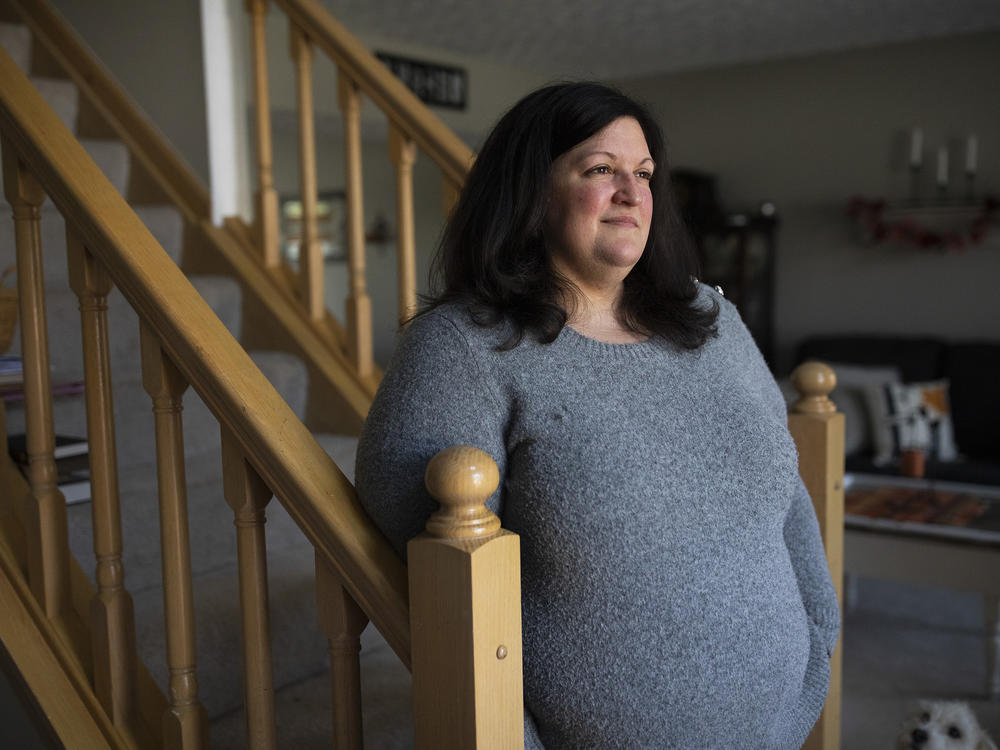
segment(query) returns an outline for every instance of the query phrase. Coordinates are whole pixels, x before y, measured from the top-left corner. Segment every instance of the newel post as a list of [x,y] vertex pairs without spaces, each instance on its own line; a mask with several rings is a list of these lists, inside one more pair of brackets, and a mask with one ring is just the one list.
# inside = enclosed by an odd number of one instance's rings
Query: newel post
[[[819,362],[805,362],[792,373],[792,383],[801,397],[793,404],[789,417],[789,428],[798,448],[800,474],[812,499],[819,523],[831,576],[841,605],[843,600],[842,591],[844,544],[844,417],[828,397],[836,384],[836,375],[830,367]],[[831,659],[831,679],[827,702],[820,718],[804,746],[808,750],[837,750],[840,746],[841,706],[841,642],[839,642]]]
[[501,528],[499,518],[484,506],[500,481],[497,466],[489,455],[471,446],[456,446],[438,453],[428,464],[425,478],[429,492],[442,506],[428,521],[426,531],[408,543],[414,717],[417,748],[523,748],[523,717],[519,537]]

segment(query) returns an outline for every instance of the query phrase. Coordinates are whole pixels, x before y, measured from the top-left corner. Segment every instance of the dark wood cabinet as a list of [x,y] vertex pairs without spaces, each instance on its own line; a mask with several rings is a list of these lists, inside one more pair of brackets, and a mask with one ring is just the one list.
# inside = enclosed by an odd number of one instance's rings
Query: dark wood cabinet
[[770,367],[774,370],[774,345],[773,324],[776,234],[779,223],[773,203],[763,200],[757,210],[745,213],[725,212],[717,197],[715,175],[691,169],[672,169],[670,177],[681,213],[694,239],[701,268],[700,281],[722,288],[724,295],[735,304]]
[[774,324],[775,250],[778,221],[772,210],[771,213],[729,214],[693,232],[702,270],[701,280],[713,286],[721,287],[726,298],[735,304],[770,367],[774,370]]

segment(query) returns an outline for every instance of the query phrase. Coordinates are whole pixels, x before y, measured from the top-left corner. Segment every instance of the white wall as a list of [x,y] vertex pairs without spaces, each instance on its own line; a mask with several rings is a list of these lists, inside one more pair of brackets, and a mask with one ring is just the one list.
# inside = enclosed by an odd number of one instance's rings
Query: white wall
[[1000,33],[897,45],[779,62],[658,76],[622,82],[630,91],[647,100],[659,115],[671,147],[672,164],[716,173],[721,200],[731,210],[747,210],[763,199],[775,200],[782,220],[778,247],[776,326],[779,361],[789,367],[792,348],[805,336],[820,333],[859,332],[928,334],[956,338],[1000,338],[1000,226],[985,245],[959,254],[943,254],[907,246],[867,246],[857,240],[845,207],[853,195],[894,200],[906,197],[907,176],[900,148],[906,129],[921,125],[929,149],[970,132],[979,134],[979,186],[1000,194],[1000,99],[995,92],[1000,69]]

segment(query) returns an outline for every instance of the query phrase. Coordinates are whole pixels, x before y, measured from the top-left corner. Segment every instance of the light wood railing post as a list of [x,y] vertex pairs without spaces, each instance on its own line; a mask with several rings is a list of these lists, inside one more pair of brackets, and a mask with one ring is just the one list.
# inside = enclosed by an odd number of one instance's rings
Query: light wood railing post
[[265,531],[265,508],[273,494],[246,459],[242,447],[226,426],[222,425],[222,450],[224,493],[227,502],[234,512],[237,537],[240,601],[243,629],[244,669],[247,739],[249,747],[258,750],[270,749],[276,747],[273,674],[271,654]]
[[323,260],[318,238],[317,221],[317,191],[312,72],[313,47],[306,33],[292,22],[290,31],[291,41],[290,48],[296,74],[299,129],[299,152],[300,198],[302,211],[298,261],[301,296],[309,318],[315,322],[325,319],[324,278]]
[[[839,601],[843,601],[842,592],[844,541],[844,419],[828,396],[837,383],[833,369],[818,362],[808,362],[799,366],[792,375],[792,382],[800,395],[789,416],[789,428],[798,448],[800,473],[814,503],[831,575]],[[842,639],[838,643],[831,659],[831,678],[828,698],[820,718],[804,746],[809,750],[837,750],[840,746],[842,669]]]
[[443,213],[446,218],[450,217],[451,213],[458,201],[461,190],[461,185],[456,182],[446,175],[444,175],[442,185],[442,205]]
[[389,143],[390,157],[396,169],[397,242],[398,262],[399,322],[407,321],[416,311],[416,288],[415,231],[413,189],[413,167],[416,157],[416,145],[414,140],[406,135],[394,124],[390,123]]
[[69,555],[67,517],[64,497],[57,487],[57,471],[54,458],[54,436],[41,236],[41,206],[47,195],[18,157],[12,142],[3,138],[2,149],[4,190],[14,216],[23,371],[27,451],[29,460],[28,476],[31,494],[22,508],[28,541],[28,577],[33,594],[48,618],[55,618],[70,605]]
[[279,213],[278,198],[273,181],[273,158],[267,66],[266,33],[266,16],[268,12],[268,0],[247,0],[246,5],[250,18],[255,107],[256,141],[255,145],[258,171],[256,203],[256,228],[265,266],[271,268],[279,264]]
[[143,322],[140,337],[144,388],[154,401],[163,587],[167,658],[169,671],[168,706],[163,719],[164,747],[170,750],[188,750],[207,747],[207,727],[205,710],[198,700],[195,628],[182,422],[182,397],[188,383],[164,350],[154,332]]
[[320,626],[327,638],[331,664],[333,743],[334,750],[359,750],[363,746],[362,733],[362,714],[359,655],[360,651],[360,636],[368,622],[368,618],[345,589],[340,578],[324,556],[317,552],[315,559],[318,615]]
[[357,85],[343,68],[337,68],[339,102],[344,122],[347,247],[349,271],[349,294],[347,300],[348,337],[352,361],[359,376],[366,377],[371,375],[373,367],[373,353],[371,311],[371,303],[366,289],[365,268],[365,244],[363,214],[363,192],[360,118],[361,94]]
[[90,620],[95,692],[116,727],[130,726],[136,713],[136,648],[133,601],[124,584],[124,567],[122,561],[122,535],[115,438],[107,308],[107,297],[113,288],[110,276],[85,247],[72,229],[67,234],[68,263],[71,288],[78,297],[81,319],[90,468],[91,504],[97,587],[97,594],[91,599]]
[[426,487],[442,506],[428,521],[426,531],[408,544],[414,715],[417,748],[523,748],[523,706],[519,537],[500,528],[500,520],[484,505],[500,482],[496,464],[488,454],[469,446],[457,446],[442,451],[427,464]]

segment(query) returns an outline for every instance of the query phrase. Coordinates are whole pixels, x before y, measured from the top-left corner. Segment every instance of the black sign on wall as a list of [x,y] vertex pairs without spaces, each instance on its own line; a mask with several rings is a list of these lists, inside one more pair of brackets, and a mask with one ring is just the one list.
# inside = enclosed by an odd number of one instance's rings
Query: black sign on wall
[[464,69],[401,57],[383,52],[376,52],[376,57],[380,60],[425,104],[463,110],[466,108],[468,77]]

